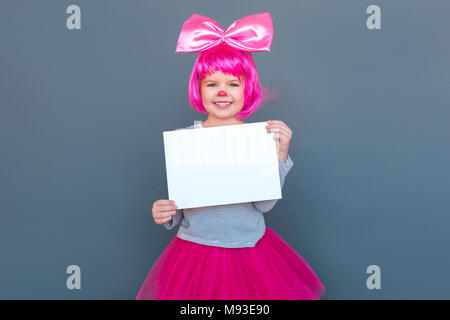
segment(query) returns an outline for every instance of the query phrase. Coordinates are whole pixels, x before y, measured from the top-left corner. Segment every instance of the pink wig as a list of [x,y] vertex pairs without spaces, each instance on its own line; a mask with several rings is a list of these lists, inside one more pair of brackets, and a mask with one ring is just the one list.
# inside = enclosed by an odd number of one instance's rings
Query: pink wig
[[259,79],[259,74],[253,60],[252,54],[230,47],[224,43],[209,50],[202,52],[197,58],[192,71],[189,82],[188,97],[190,103],[194,109],[202,113],[207,113],[203,105],[200,90],[200,82],[207,74],[211,74],[217,71],[221,71],[226,74],[230,74],[244,80],[244,106],[237,115],[237,119],[244,119],[251,115],[258,107],[264,96],[264,90],[261,85]]

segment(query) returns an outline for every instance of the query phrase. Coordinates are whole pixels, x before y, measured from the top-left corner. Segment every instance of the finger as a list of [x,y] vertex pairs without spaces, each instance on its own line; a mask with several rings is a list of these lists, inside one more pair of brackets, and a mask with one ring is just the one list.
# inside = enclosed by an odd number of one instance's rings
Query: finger
[[268,129],[278,128],[288,132],[289,132],[293,133],[292,132],[289,127],[283,126],[279,124],[274,124],[266,126],[267,130]]
[[274,140],[278,143],[285,145],[289,143],[291,139],[292,138],[284,134],[276,133],[276,135],[274,135]]
[[271,124],[278,124],[287,126],[283,121],[279,120],[269,120],[266,122],[270,125]]
[[163,212],[156,213],[152,216],[156,219],[159,219],[164,218],[175,215],[176,213],[176,211],[167,211]]
[[284,122],[276,120],[272,120],[268,123],[268,127],[269,126],[279,127],[280,126],[288,131],[292,131],[291,130]]
[[172,211],[170,212],[164,213],[156,215],[154,218],[157,219],[164,219],[171,218],[177,213]]
[[273,134],[273,139],[278,142],[278,141],[286,139],[288,140],[289,139],[286,135],[279,131],[278,130],[280,129],[274,129]]
[[154,204],[154,206],[159,206],[157,207],[161,206],[168,205],[173,205],[174,203],[174,201],[172,200],[161,199],[157,201]]
[[285,137],[289,139],[292,135],[285,131],[279,131],[279,134],[283,137]]
[[170,211],[177,210],[177,206],[173,205],[168,205],[166,206],[159,206],[154,208],[155,212],[160,213]]
[[155,216],[156,219],[164,219],[170,217],[171,217],[176,214],[176,211],[167,211],[169,212],[160,213]]
[[290,128],[286,125],[283,123],[271,123],[269,124],[268,125],[267,123],[266,128],[269,127],[276,127],[283,128],[289,131],[290,131]]
[[288,137],[290,136],[290,134],[288,130],[287,132],[284,128],[276,127],[274,128],[269,128],[268,130],[271,132],[279,132],[279,133],[284,135]]
[[283,121],[279,120],[271,120],[267,121],[269,125],[272,124],[277,124],[288,127]]
[[176,213],[176,211],[170,210],[172,211],[157,212],[153,212],[152,216],[153,216],[154,219],[159,219],[164,218],[175,215]]
[[276,141],[280,141],[280,143],[282,143],[284,145],[288,144],[290,142],[291,138],[292,137],[287,136],[284,134],[280,134],[279,139]]
[[162,224],[171,220],[172,218],[173,217],[169,217],[167,218],[159,219],[155,219],[155,223],[160,224]]

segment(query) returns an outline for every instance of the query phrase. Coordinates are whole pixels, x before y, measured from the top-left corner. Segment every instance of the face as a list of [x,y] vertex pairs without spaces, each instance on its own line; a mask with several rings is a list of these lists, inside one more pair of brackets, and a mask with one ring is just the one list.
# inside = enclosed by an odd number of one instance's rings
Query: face
[[201,81],[200,87],[200,91],[204,108],[208,112],[209,116],[216,118],[225,119],[234,118],[238,112],[242,110],[244,102],[243,84],[240,79],[232,75],[222,73],[220,70],[207,76]]

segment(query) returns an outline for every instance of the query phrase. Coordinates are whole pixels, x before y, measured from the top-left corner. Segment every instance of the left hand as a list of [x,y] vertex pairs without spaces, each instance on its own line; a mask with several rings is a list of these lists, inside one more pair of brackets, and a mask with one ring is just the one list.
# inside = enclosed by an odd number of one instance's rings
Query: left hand
[[268,133],[270,132],[274,132],[274,138],[276,142],[277,146],[277,150],[278,156],[283,162],[286,162],[289,148],[292,135],[292,130],[283,122],[279,120],[267,120],[268,124],[266,125],[266,129]]

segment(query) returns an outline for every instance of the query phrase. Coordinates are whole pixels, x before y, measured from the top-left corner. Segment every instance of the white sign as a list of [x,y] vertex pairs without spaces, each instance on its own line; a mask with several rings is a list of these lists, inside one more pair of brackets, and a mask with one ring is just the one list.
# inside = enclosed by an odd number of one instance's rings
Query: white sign
[[163,132],[168,191],[168,200],[174,200],[179,209],[277,199],[282,199],[276,144],[273,133],[267,133],[266,128],[267,122],[254,123],[204,128],[185,129]]

